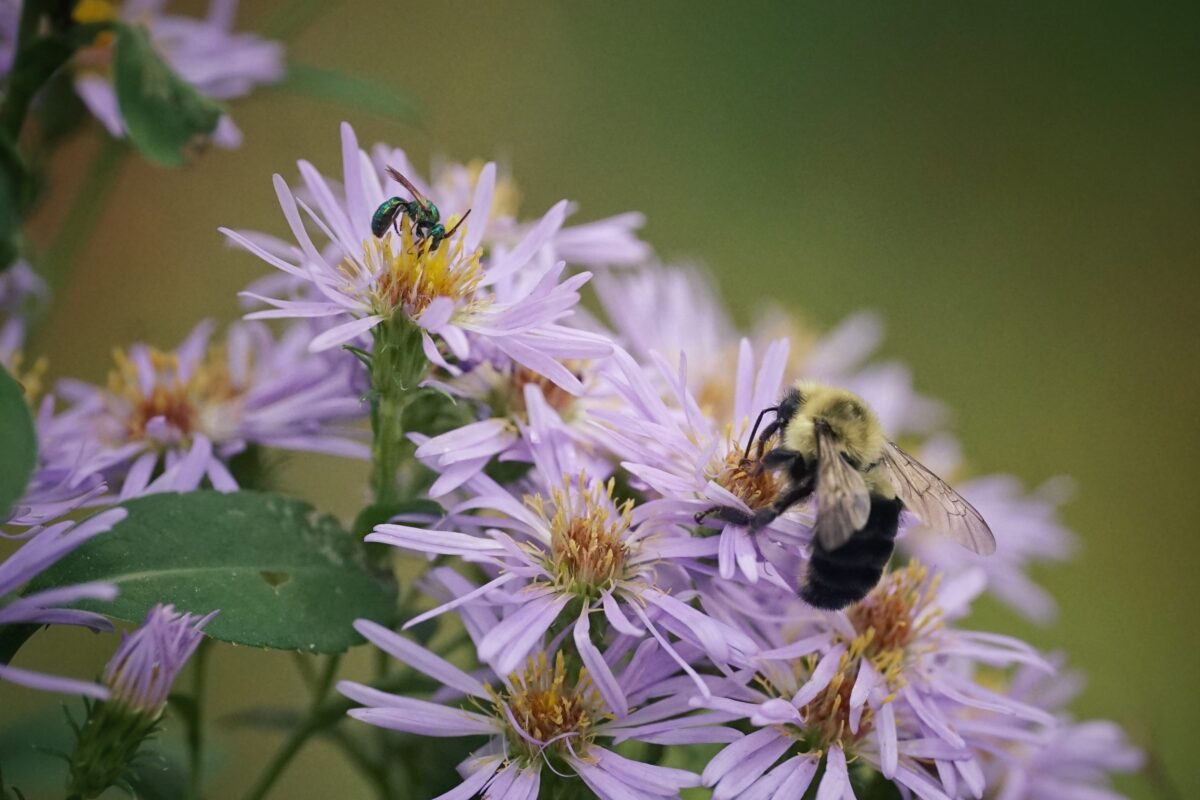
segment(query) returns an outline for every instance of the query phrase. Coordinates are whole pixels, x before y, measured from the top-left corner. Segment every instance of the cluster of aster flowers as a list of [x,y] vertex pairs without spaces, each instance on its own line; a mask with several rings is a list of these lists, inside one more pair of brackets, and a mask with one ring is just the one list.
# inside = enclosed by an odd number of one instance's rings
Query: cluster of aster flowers
[[[348,123],[341,128],[341,175],[328,177],[301,160],[298,183],[276,174],[274,184],[289,238],[228,227],[226,240],[278,270],[242,291],[247,317],[224,330],[203,321],[172,351],[141,343],[116,351],[107,382],[45,381],[45,365],[24,355],[29,321],[46,289],[23,264],[0,274],[0,361],[24,386],[38,437],[38,464],[25,492],[4,519],[4,534],[26,540],[0,567],[0,625],[65,623],[105,629],[104,617],[64,606],[114,597],[113,585],[92,584],[17,595],[35,576],[83,542],[118,525],[126,510],[111,508],[75,523],[62,517],[156,493],[245,488],[242,456],[262,450],[305,450],[370,461],[374,506],[358,536],[425,560],[416,603],[407,592],[399,631],[363,618],[354,627],[369,643],[438,686],[420,697],[350,680],[336,683],[357,721],[422,737],[470,738],[476,748],[457,766],[459,782],[439,800],[534,800],[539,797],[669,798],[704,787],[716,798],[841,800],[871,796],[880,784],[922,799],[1112,797],[1110,774],[1137,769],[1141,756],[1112,722],[1075,721],[1062,710],[1076,683],[1061,662],[1010,636],[972,629],[963,621],[984,592],[1037,623],[1053,618],[1054,600],[1027,575],[1030,564],[1068,558],[1075,540],[1057,516],[1068,489],[1058,480],[1029,494],[1010,476],[966,476],[941,403],[918,393],[904,364],[872,359],[883,329],[871,314],[856,314],[822,335],[783,309],[766,309],[752,330],[739,330],[703,271],[657,263],[638,235],[640,214],[569,225],[577,207],[564,199],[531,219],[521,216],[517,186],[493,164],[438,164],[427,179],[398,148],[362,148]],[[981,510],[998,537],[997,554],[978,558],[907,514],[890,567],[864,599],[836,612],[811,608],[796,595],[813,548],[814,508],[793,506],[759,530],[697,516],[716,505],[755,515],[787,491],[783,476],[754,466],[748,441],[756,418],[800,378],[840,385],[865,398],[892,437],[901,438]],[[0,680],[92,698],[72,764],[72,784],[81,794],[113,784],[163,713],[167,693],[210,620],[157,605],[114,654],[101,684],[42,675],[0,663]],[[439,212],[448,236],[435,236],[406,210],[385,230],[373,226],[379,208],[394,196]],[[202,39],[149,3],[156,35],[190,40],[176,55],[181,75]],[[469,657],[459,658],[409,631],[434,625],[471,643]],[[412,425],[417,397],[441,403],[443,425]],[[238,44],[267,80],[270,48],[249,40]],[[227,31],[231,5],[216,2],[205,32]],[[249,85],[215,76],[213,95]],[[579,305],[594,290],[593,313]],[[419,196],[391,178],[403,174]]]
[[[433,606],[408,618],[405,629],[435,619],[470,636],[475,664],[455,664],[404,634],[363,619],[357,630],[375,646],[443,686],[430,697],[401,696],[352,681],[338,684],[362,722],[422,736],[485,738],[458,768],[462,783],[441,798],[571,796],[578,786],[606,800],[675,797],[686,787],[711,786],[714,798],[801,798],[812,786],[819,800],[852,798],[882,780],[920,798],[1109,796],[1108,773],[1135,769],[1139,756],[1110,722],[1075,723],[1061,713],[1056,662],[1014,638],[961,626],[973,600],[985,591],[1037,622],[1051,618],[1054,602],[1026,575],[1029,563],[1066,558],[1074,542],[1056,512],[1066,493],[1058,482],[1029,495],[1007,476],[974,477],[957,483],[997,531],[998,553],[988,560],[960,551],[911,518],[902,529],[892,566],[865,599],[841,611],[817,611],[796,598],[796,583],[812,548],[813,509],[793,508],[756,533],[734,523],[697,524],[696,513],[717,504],[753,512],[772,503],[784,488],[780,477],[746,464],[749,427],[798,378],[815,378],[850,388],[875,408],[890,435],[914,441],[944,475],[959,475],[957,444],[943,431],[943,405],[916,392],[903,364],[870,360],[882,331],[873,315],[856,315],[822,337],[780,309],[765,312],[760,327],[741,334],[701,271],[654,264],[634,235],[634,214],[569,228],[565,200],[527,224],[515,221],[514,191],[491,164],[441,167],[427,183],[399,149],[361,150],[351,127],[342,126],[342,180],[332,181],[301,161],[299,190],[277,175],[274,183],[293,242],[249,231],[225,230],[227,237],[283,273],[247,291],[251,318],[307,319],[314,353],[342,345],[373,369],[397,343],[388,328],[407,325],[427,361],[406,375],[454,400],[460,424],[435,435],[407,432],[446,513],[438,519],[396,519],[376,526],[366,540],[424,556],[434,563],[419,583]],[[387,167],[401,172],[459,228],[438,247],[405,221],[376,237],[369,226],[376,207],[404,189],[389,182]],[[576,307],[594,272],[600,315]],[[706,762],[697,744],[726,745]],[[662,764],[663,746],[685,753]],[[396,390],[374,380],[376,395]]]

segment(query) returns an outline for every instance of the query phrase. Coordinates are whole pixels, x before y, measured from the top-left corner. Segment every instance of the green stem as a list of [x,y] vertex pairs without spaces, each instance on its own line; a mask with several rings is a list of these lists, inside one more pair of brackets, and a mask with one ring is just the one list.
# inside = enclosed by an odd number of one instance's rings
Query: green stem
[[202,639],[192,662],[193,698],[194,708],[185,733],[189,752],[189,787],[188,796],[190,800],[199,800],[203,797],[202,788],[204,768],[204,731],[203,722],[205,701],[207,689],[207,677],[209,657],[211,652],[211,640],[207,638]]
[[371,419],[373,436],[371,485],[374,491],[376,506],[385,508],[404,500],[398,480],[403,465],[410,456],[411,448],[405,436],[404,411],[415,396],[419,384],[427,374],[429,364],[423,352],[420,328],[397,312],[374,329],[375,346],[371,358],[371,380],[373,396]]
[[105,135],[101,144],[94,156],[78,192],[61,225],[58,233],[42,262],[42,273],[53,291],[59,289],[89,240],[104,211],[106,197],[114,185],[128,150],[123,142]]
[[254,786],[245,796],[245,800],[261,800],[266,797],[292,760],[312,736],[330,723],[328,711],[324,704],[340,663],[341,655],[329,657],[315,685],[309,712],[304,719],[290,734]]
[[0,106],[0,126],[15,143],[18,139],[33,98],[44,83],[60,65],[47,61],[45,69],[39,69],[32,72],[25,68],[32,42],[38,35],[39,22],[45,12],[46,0],[28,0],[23,5],[19,19],[14,58],[6,91]]

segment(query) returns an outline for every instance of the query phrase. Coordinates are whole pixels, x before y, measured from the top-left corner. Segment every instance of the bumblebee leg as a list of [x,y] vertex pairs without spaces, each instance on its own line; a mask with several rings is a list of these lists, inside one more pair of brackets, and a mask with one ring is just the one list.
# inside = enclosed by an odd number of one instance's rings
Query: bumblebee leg
[[743,527],[751,527],[753,520],[753,515],[731,506],[714,506],[694,515],[697,524],[702,524],[711,516],[723,522]]
[[778,432],[782,425],[778,417],[763,429],[756,442],[757,450],[757,457],[761,460],[764,454],[764,449],[768,440]]
[[750,526],[752,532],[756,532],[767,526],[793,506],[805,500],[811,494],[812,488],[807,484],[801,484],[790,488],[776,499],[771,505],[758,510],[755,514]]

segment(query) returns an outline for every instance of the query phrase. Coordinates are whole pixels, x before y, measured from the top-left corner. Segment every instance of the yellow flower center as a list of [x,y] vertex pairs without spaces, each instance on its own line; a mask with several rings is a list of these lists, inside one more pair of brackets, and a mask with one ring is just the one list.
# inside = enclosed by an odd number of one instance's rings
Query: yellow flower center
[[601,698],[585,668],[580,668],[574,685],[569,685],[564,658],[560,651],[551,668],[544,653],[529,658],[524,673],[513,673],[509,678],[510,687],[501,693],[490,689],[496,716],[508,723],[509,754],[532,763],[545,755],[560,756],[572,752],[580,755],[592,740],[594,726],[608,718]]
[[26,369],[24,353],[18,349],[9,354],[8,359],[0,359],[0,363],[18,383],[22,387],[26,401],[30,408],[36,409],[37,403],[44,388],[44,379],[48,366],[48,360],[43,356],[38,358]]
[[[814,747],[843,746],[859,741],[873,729],[873,712],[869,704],[862,709],[857,731],[850,732],[850,695],[857,680],[862,663],[867,660],[882,677],[889,691],[883,702],[890,703],[905,684],[903,669],[921,650],[920,638],[943,624],[940,613],[934,604],[938,577],[928,580],[929,571],[915,560],[904,567],[887,574],[869,595],[846,611],[856,633],[840,658],[836,673],[826,688],[800,710],[805,722],[804,728],[796,734]],[[817,657],[811,656],[797,660],[793,665],[795,679],[799,684],[809,679],[817,663]],[[763,681],[769,691],[782,695],[786,693],[774,688],[769,676],[764,676]]]
[[130,438],[139,439],[145,436],[148,423],[159,416],[188,438],[199,426],[205,409],[237,399],[246,389],[233,383],[223,347],[210,347],[203,359],[185,379],[180,376],[178,358],[175,354],[149,349],[149,357],[154,373],[154,381],[148,393],[141,389],[138,366],[124,351],[114,351],[115,369],[109,372],[108,390],[128,403],[127,433]]
[[[381,239],[368,239],[365,243],[365,264],[383,266],[369,291],[367,299],[375,312],[386,316],[398,309],[411,318],[418,318],[436,298],[445,297],[455,301],[470,300],[483,277],[479,251],[464,255],[462,229],[433,250],[431,238],[417,243],[410,225],[401,222],[399,238],[391,230]],[[353,282],[364,268],[347,257],[340,266],[342,273]],[[447,231],[454,226],[452,222],[446,225]]]
[[[736,441],[731,441],[716,478],[717,483],[743,501],[754,511],[769,505],[775,500],[785,483],[779,471],[759,469],[757,459],[745,456]],[[757,449],[752,447],[751,454]]]
[[552,514],[548,514],[544,497],[540,494],[526,498],[526,504],[546,521],[551,532],[550,553],[546,557],[548,570],[553,576],[554,585],[561,591],[574,593],[592,600],[611,588],[623,577],[629,552],[624,536],[630,526],[633,504],[631,500],[618,504],[613,499],[615,484],[611,479],[607,484],[589,484],[581,473],[573,487],[571,477],[564,477],[563,486],[551,491]]
[[[523,366],[514,364],[508,371],[498,371],[486,366],[480,370],[492,385],[487,398],[487,405],[496,415],[527,422],[528,416],[524,393],[525,386],[532,384],[540,388],[542,395],[549,406],[564,417],[571,411],[575,397],[549,379]],[[581,366],[566,362],[565,366],[579,376]]]

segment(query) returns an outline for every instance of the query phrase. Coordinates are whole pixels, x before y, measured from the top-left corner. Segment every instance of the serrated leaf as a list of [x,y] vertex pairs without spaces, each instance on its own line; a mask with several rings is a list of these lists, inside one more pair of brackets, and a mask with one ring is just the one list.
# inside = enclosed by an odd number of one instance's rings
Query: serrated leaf
[[322,100],[334,101],[364,111],[414,124],[420,116],[412,101],[388,84],[334,70],[302,64],[290,64],[282,86],[294,92]]
[[129,139],[147,158],[167,166],[179,166],[184,163],[186,150],[212,133],[224,111],[223,105],[205,97],[171,70],[155,50],[146,31],[140,27],[121,24],[117,26],[117,39],[113,70],[115,90]]
[[395,587],[391,580],[370,571],[363,544],[344,530],[336,520],[295,499],[267,493],[202,491],[185,494],[153,495],[124,503],[129,516],[107,533],[92,540],[45,572],[29,590],[94,581],[115,583],[121,592],[114,602],[80,605],[122,620],[138,622],[156,602],[173,603],[180,609],[199,614],[219,608],[220,612],[204,629],[213,638],[234,644],[335,654],[363,641],[351,627],[357,617],[389,624],[394,616]]
[[0,366],[0,520],[6,519],[14,503],[20,499],[27,485],[36,463],[37,446],[33,421],[25,396],[23,386]]

